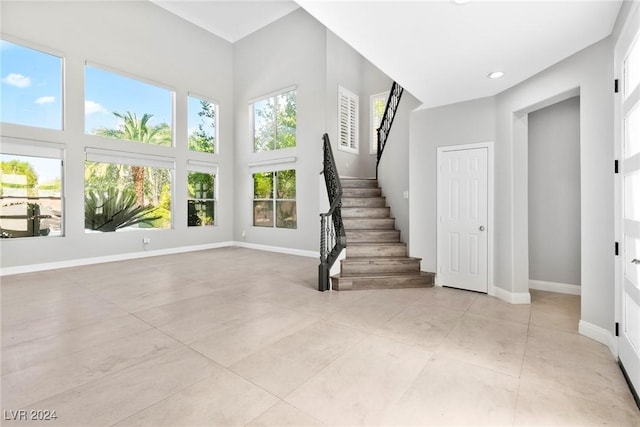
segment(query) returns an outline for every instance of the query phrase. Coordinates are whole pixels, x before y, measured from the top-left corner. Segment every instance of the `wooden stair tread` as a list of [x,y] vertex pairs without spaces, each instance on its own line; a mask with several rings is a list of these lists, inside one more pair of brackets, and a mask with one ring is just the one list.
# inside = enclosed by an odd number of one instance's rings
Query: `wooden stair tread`
[[[343,214],[342,218],[347,220],[369,221],[382,221],[395,220],[395,217],[390,216],[382,217],[368,217],[348,216],[344,216]],[[358,230],[362,230],[364,229],[360,229]],[[372,229],[368,229],[366,230],[370,230]]]
[[343,202],[345,199],[359,199],[357,200],[364,199],[374,199],[376,200],[381,199],[385,199],[385,197],[383,196],[343,196],[342,198]]
[[406,256],[382,256],[380,257],[348,257],[343,259],[342,261],[355,262],[375,262],[408,261],[414,262],[417,261],[421,261],[421,258],[410,257]]
[[336,275],[331,277],[333,289],[340,291],[374,289],[390,289],[413,288],[430,288],[434,286],[434,273],[418,272],[411,274],[400,273],[386,274],[372,274],[353,276]]
[[364,280],[369,279],[392,278],[400,276],[405,279],[407,275],[408,276],[433,277],[434,277],[436,273],[424,272],[420,271],[415,273],[371,273],[366,275],[352,276],[344,276],[341,274],[330,276],[333,278],[343,278],[351,280],[356,279],[362,279]]
[[[364,228],[365,229],[350,229],[351,231],[356,232],[371,232],[390,231],[399,231],[395,229],[388,230],[384,230],[373,228],[368,229]],[[376,220],[374,219],[382,220],[386,220],[393,219],[395,218],[366,218],[369,220]],[[349,218],[352,219],[356,219],[354,218]]]
[[366,276],[361,274],[348,274],[342,273],[336,278],[341,278],[347,280],[355,279],[360,280],[388,278],[393,278],[402,276],[404,278],[407,276],[423,276],[417,272],[385,272],[383,273],[368,273]]
[[382,241],[384,242],[359,242],[349,243],[348,246],[378,246],[381,244],[385,245],[389,245],[402,246],[407,244],[403,242],[386,242]]

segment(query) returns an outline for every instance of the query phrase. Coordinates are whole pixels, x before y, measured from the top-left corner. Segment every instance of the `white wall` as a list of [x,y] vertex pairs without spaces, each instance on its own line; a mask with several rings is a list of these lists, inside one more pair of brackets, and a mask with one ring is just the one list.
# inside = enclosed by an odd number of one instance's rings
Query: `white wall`
[[[325,94],[326,80],[326,29],[303,10],[299,9],[270,25],[234,43],[235,129],[235,240],[247,243],[313,251],[319,251],[319,208],[318,175],[322,168],[322,139],[326,126]],[[250,162],[274,160],[295,155],[297,161],[289,166],[296,169],[297,191],[297,229],[288,229],[257,227],[252,226],[253,172],[258,170],[249,168]],[[253,153],[252,120],[249,101],[293,85],[297,86],[297,147],[260,153]]]
[[409,172],[410,156],[410,120],[411,112],[419,106],[420,102],[411,94],[405,90],[400,101],[398,109],[381,158],[378,173],[378,180],[387,204],[391,209],[391,213],[395,220],[396,229],[400,230],[401,240],[409,245],[411,236],[409,219],[410,219],[409,205],[410,199],[403,198],[403,193],[410,190],[410,176]]
[[[66,124],[63,132],[2,125],[2,135],[63,143],[66,147],[65,182],[65,237],[2,241],[2,268],[139,253],[146,250],[167,250],[235,241],[316,252],[319,244],[317,175],[321,169],[321,135],[328,131],[337,154],[337,84],[355,88],[360,97],[360,156],[344,153],[342,164],[351,163],[346,175],[375,176],[375,155],[369,155],[369,95],[390,89],[392,80],[304,11],[300,9],[234,44],[229,43],[147,2],[2,2],[2,29],[4,35],[65,57],[65,86]],[[128,144],[84,134],[83,109],[85,60],[175,89],[175,148],[148,146],[141,148],[144,152],[176,158],[176,171],[173,205],[174,228],[170,230],[131,231],[102,234],[84,234],[84,147],[125,148]],[[249,163],[290,156],[296,157],[298,229],[293,230],[252,227],[252,183]],[[293,85],[297,86],[297,148],[269,153],[253,153],[249,100]],[[215,227],[186,228],[186,219],[186,162],[188,157],[219,163],[217,218]],[[186,147],[186,108],[188,91],[210,98],[219,104],[220,154],[191,153]],[[151,245],[143,246],[141,237],[151,237]]]
[[528,162],[529,178],[528,182],[529,246],[529,279],[532,280],[574,285],[580,285],[580,162],[580,120],[579,97],[574,97],[530,113],[528,119]]
[[436,204],[437,194],[436,147],[440,147],[491,141],[495,141],[495,99],[491,97],[436,108],[417,110],[411,114],[411,125],[409,155],[410,187],[410,223],[411,237],[409,251],[412,256],[422,258],[421,267],[423,271],[436,272],[437,260],[436,233],[437,229],[436,214],[437,208]]
[[422,269],[434,271],[436,265],[435,232],[435,146],[495,140],[495,225],[494,284],[515,301],[526,302],[528,295],[529,266],[528,239],[528,144],[527,118],[529,113],[563,99],[580,94],[580,182],[581,247],[582,321],[612,331],[614,312],[612,244],[613,240],[613,145],[612,41],[608,38],[581,51],[495,97],[427,110],[413,112],[411,127],[410,172],[411,202],[411,230],[410,255],[423,258]]
[[[390,90],[392,82],[390,78],[328,29],[326,35],[326,58],[327,78],[326,82],[327,132],[331,140],[337,168],[341,176],[360,177],[364,178],[375,177],[376,155],[370,153],[370,95]],[[359,150],[357,154],[338,149],[338,107],[337,102],[338,84],[359,96]]]
[[[142,236],[152,238],[147,250],[158,250],[231,241],[233,237],[233,142],[233,52],[231,44],[165,11],[149,2],[1,2],[1,27],[3,35],[15,38],[65,57],[65,127],[63,131],[25,128],[20,126],[2,125],[2,136],[28,138],[65,144],[65,238],[41,238],[3,239],[1,261],[2,268],[139,252],[143,251]],[[144,146],[146,153],[174,157],[176,161],[176,175],[173,196],[174,229],[84,234],[84,151],[86,146],[102,148],[124,148],[130,144],[84,134],[84,61],[89,61],[173,88],[175,92],[175,148]],[[216,227],[186,228],[186,162],[188,156],[219,163],[219,188]],[[189,153],[187,146],[187,91],[208,97],[218,102],[220,107],[220,154]]]
[[496,222],[502,226],[496,244],[497,286],[513,293],[528,293],[528,197],[527,184],[528,176],[526,114],[538,108],[548,100],[579,88],[580,94],[581,237],[582,320],[609,331],[613,329],[614,307],[613,283],[614,277],[612,249],[614,220],[613,213],[613,93],[612,89],[613,69],[612,40],[608,38],[583,50],[496,97],[497,105],[496,186]]

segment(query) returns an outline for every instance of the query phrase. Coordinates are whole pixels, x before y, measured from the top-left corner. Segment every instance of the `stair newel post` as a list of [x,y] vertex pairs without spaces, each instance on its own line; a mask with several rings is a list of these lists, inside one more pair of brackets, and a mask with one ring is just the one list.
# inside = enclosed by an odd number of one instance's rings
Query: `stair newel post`
[[327,257],[326,232],[326,218],[325,214],[320,214],[321,221],[320,236],[320,255],[319,276],[318,290],[323,291],[328,290],[328,278]]

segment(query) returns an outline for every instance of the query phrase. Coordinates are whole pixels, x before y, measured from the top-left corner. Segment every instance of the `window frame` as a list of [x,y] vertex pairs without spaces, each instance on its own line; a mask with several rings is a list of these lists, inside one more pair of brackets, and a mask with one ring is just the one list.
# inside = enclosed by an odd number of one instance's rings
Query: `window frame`
[[62,51],[45,46],[22,39],[0,32],[0,39],[19,46],[45,54],[59,58],[61,67],[60,72],[60,108],[61,112],[60,117],[60,128],[54,128],[28,125],[17,123],[0,121],[5,126],[17,126],[23,128],[42,130],[52,132],[63,132],[66,128],[66,86],[66,57]]
[[[171,149],[176,147],[177,140],[176,127],[176,89],[169,85],[160,82],[118,69],[96,62],[86,60],[84,63],[83,75],[84,81],[84,97],[82,105],[83,117],[83,133],[85,137],[91,137],[109,141],[121,141],[129,144],[133,143],[138,145],[156,147],[161,147],[161,149]],[[170,108],[170,120],[171,142],[169,145],[150,144],[140,141],[117,138],[106,137],[87,132],[86,125],[86,112],[87,92],[87,67],[89,67],[121,77],[136,81],[168,91],[171,95]]]
[[[137,152],[107,149],[87,146],[85,147],[84,160],[85,162],[83,172],[86,167],[86,162],[107,163],[118,165],[136,166],[148,168],[165,169],[169,170],[170,177],[171,207],[171,218],[169,226],[165,228],[153,227],[146,228],[132,227],[128,227],[117,230],[123,232],[136,231],[175,230],[175,211],[176,165],[175,158],[171,157],[154,155]],[[85,234],[102,234],[102,232],[85,228],[83,228]],[[83,198],[86,197],[86,180],[83,183]]]
[[[297,197],[298,171],[294,164],[284,164],[279,167],[275,167],[267,169],[251,170],[252,193],[254,196],[251,201],[252,221],[252,227],[270,229],[293,230],[297,230],[298,226],[297,215]],[[295,174],[296,198],[290,199],[278,198],[277,192],[278,184],[278,172],[288,171],[293,170]],[[296,222],[295,227],[279,227],[277,220],[277,202],[296,202]],[[255,174],[264,174],[268,173],[272,174],[272,187],[271,198],[255,198]],[[262,202],[272,202],[272,225],[256,225],[255,218],[255,207],[253,203],[257,201]]]
[[219,171],[219,167],[218,163],[207,162],[189,159],[187,162],[187,186],[188,184],[188,176],[190,172],[202,173],[212,175],[214,180],[213,193],[213,199],[199,198],[190,198],[187,190],[187,207],[190,200],[203,200],[207,201],[209,200],[213,201],[213,211],[214,215],[212,224],[199,225],[188,225],[188,211],[187,214],[187,228],[199,229],[199,227],[214,227],[218,225],[217,216],[218,188],[219,184],[218,179]]
[[[342,86],[338,85],[337,110],[337,115],[338,149],[347,152],[354,154],[359,154],[359,96],[352,92]],[[346,115],[346,125],[343,126],[343,114]]]
[[[187,148],[189,153],[202,153],[205,155],[221,154],[220,153],[219,124],[220,104],[216,101],[211,98],[201,95],[197,93],[188,91],[187,94]],[[189,146],[189,136],[188,132],[189,128],[189,98],[194,98],[199,100],[208,102],[214,106],[215,118],[215,127],[214,144],[214,148],[212,152],[208,152],[192,150]]]
[[384,116],[384,110],[382,116],[380,119],[380,123],[376,124],[375,104],[378,99],[382,99],[386,107],[390,91],[380,92],[381,93],[372,94],[370,97],[370,116],[369,114],[370,122],[370,154],[377,154],[378,149],[377,144],[378,134],[377,136],[377,131]]
[[[298,101],[297,85],[286,87],[249,100],[249,111],[251,123],[251,139],[252,153],[256,154],[259,153],[266,153],[284,150],[295,149],[297,146],[297,130],[298,108],[297,99]],[[279,96],[290,92],[294,92],[296,99],[296,143],[293,147],[277,148],[277,120],[273,127],[275,127],[274,134],[274,147],[270,149],[260,151],[256,150],[255,137],[256,130],[255,109],[255,104],[262,101],[272,98],[276,99]],[[277,102],[274,102],[274,108],[277,108]]]
[[62,238],[66,236],[66,199],[65,194],[66,190],[65,179],[65,170],[64,166],[66,153],[64,144],[53,142],[48,142],[31,139],[27,139],[3,136],[0,136],[0,154],[15,156],[34,157],[44,159],[60,160],[60,234],[55,235],[15,237],[1,240],[6,241],[28,239],[47,237],[56,238]]

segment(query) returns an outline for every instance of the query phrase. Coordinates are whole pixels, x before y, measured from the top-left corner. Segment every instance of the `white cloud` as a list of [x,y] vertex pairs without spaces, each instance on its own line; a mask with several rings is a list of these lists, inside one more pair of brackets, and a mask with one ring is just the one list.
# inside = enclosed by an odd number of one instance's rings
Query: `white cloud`
[[96,113],[105,113],[108,111],[103,106],[96,102],[91,100],[86,100],[85,103],[85,115],[90,115]]
[[2,78],[2,82],[9,85],[20,88],[25,88],[31,85],[31,79],[28,77],[21,74],[15,73],[9,73],[6,77]]
[[42,96],[44,97],[40,97],[35,100],[35,103],[40,105],[49,103],[53,103],[55,101],[55,97],[53,96]]

